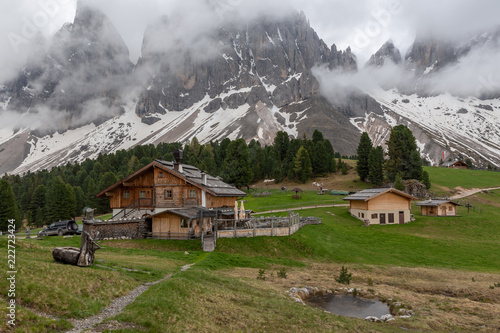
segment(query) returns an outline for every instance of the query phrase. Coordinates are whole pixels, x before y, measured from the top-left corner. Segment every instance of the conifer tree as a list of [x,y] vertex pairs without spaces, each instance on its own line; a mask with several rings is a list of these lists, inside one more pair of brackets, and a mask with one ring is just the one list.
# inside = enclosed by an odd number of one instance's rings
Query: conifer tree
[[296,177],[304,184],[309,178],[312,172],[311,160],[308,151],[302,146],[298,151],[296,156],[294,160],[294,173]]
[[432,185],[430,180],[429,173],[427,171],[423,171],[422,182],[426,187],[428,190],[430,189]]
[[389,140],[387,141],[388,149],[388,155],[389,159],[386,163],[386,169],[389,180],[393,181],[398,173],[404,180],[409,179],[416,179],[421,180],[423,172],[422,163],[417,147],[415,138],[409,128],[403,125],[399,125],[392,128]]
[[361,136],[357,151],[358,160],[357,161],[356,170],[361,180],[362,181],[366,181],[368,177],[370,169],[369,164],[369,160],[370,154],[373,149],[373,145],[371,140],[366,132],[363,132]]
[[384,160],[384,156],[383,147],[379,146],[371,150],[369,158],[369,172],[368,177],[371,183],[376,186],[380,186],[382,183],[384,178],[383,169]]
[[394,188],[401,191],[404,191],[404,186],[403,181],[401,175],[397,174],[395,178]]
[[0,230],[7,231],[9,223],[8,221],[13,219],[15,220],[16,230],[21,224],[20,218],[18,214],[18,209],[15,197],[12,189],[10,185],[7,180],[3,179],[0,182]]
[[44,185],[40,185],[35,189],[30,206],[31,216],[31,220],[28,221],[32,224],[39,227],[47,224],[46,217],[46,188]]
[[314,143],[314,147],[312,165],[314,173],[320,175],[325,175],[329,171],[330,163],[331,159],[327,151],[325,144],[323,140]]
[[228,145],[224,162],[224,180],[229,183],[234,184],[238,187],[246,186],[252,182],[253,178],[249,152],[247,145],[244,139],[238,139],[233,141]]
[[53,221],[69,219],[74,216],[76,201],[73,189],[70,185],[65,183],[59,175],[53,179],[51,184],[47,192],[47,217]]

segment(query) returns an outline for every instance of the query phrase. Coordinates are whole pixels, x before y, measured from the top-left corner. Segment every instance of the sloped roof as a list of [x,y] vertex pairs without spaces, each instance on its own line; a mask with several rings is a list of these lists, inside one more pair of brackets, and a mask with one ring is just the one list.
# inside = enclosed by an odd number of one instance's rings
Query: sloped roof
[[393,193],[407,198],[411,200],[415,200],[416,198],[406,193],[393,188],[377,188],[375,189],[366,189],[355,193],[351,195],[344,198],[343,200],[350,201],[368,201],[383,194],[388,193]]
[[468,167],[469,165],[461,160],[453,160],[455,161],[444,162],[442,165],[442,166],[447,167],[453,166],[453,165],[457,164],[459,165]]
[[462,206],[458,203],[454,202],[450,200],[442,199],[431,199],[427,200],[417,203],[417,206],[422,206],[437,207],[443,205],[441,204],[449,203],[453,204],[457,206]]
[[181,173],[174,169],[174,164],[175,163],[161,160],[154,160],[159,164],[165,168],[169,169],[180,176],[186,178],[190,183],[195,184],[208,190],[212,192],[217,196],[230,196],[232,197],[236,196],[240,197],[242,196],[246,196],[246,193],[222,181],[220,178],[211,176],[206,173],[206,185],[203,184],[202,179],[202,171],[195,167],[190,165],[182,164],[182,168],[183,172]]
[[206,186],[202,181],[202,171],[195,167],[190,165],[182,164],[182,173],[174,169],[174,164],[175,163],[161,160],[155,160],[146,166],[109,187],[95,196],[98,197],[105,195],[106,192],[110,192],[120,185],[155,166],[163,169],[173,174],[195,186],[203,189],[216,196],[223,197],[241,197],[246,196],[246,193],[230,185],[223,182],[220,178],[211,176],[206,173]]

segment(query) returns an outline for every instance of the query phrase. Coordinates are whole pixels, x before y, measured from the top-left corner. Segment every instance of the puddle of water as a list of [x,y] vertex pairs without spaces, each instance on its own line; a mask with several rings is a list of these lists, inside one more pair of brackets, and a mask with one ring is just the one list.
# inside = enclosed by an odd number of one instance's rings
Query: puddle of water
[[374,316],[379,318],[384,315],[390,314],[390,310],[387,304],[384,303],[377,300],[370,300],[352,296],[353,295],[335,294],[324,294],[326,295],[316,296],[307,299],[306,303],[311,306],[316,307],[341,316],[354,317],[364,319],[369,316]]

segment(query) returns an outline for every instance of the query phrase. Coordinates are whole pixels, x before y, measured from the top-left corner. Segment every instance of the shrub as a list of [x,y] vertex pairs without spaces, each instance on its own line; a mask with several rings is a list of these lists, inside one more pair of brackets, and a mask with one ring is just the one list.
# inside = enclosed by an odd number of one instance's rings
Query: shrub
[[339,277],[334,279],[339,283],[349,285],[352,277],[352,273],[348,273],[348,271],[346,267],[342,266]]
[[277,273],[277,275],[278,277],[286,279],[287,277],[287,272],[286,268],[284,268],[280,269]]
[[369,277],[367,282],[368,284],[368,286],[373,286],[374,285],[373,281],[371,277]]
[[265,280],[266,279],[265,274],[265,269],[260,269],[258,273],[257,279],[261,280]]

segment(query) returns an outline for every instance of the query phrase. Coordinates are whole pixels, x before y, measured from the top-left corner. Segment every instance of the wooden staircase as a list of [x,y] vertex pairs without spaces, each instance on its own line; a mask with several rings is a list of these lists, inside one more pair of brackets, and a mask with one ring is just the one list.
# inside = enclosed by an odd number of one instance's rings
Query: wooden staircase
[[126,207],[116,214],[112,216],[111,220],[132,218],[135,217],[139,217],[141,216],[136,216],[136,214],[141,212],[141,208],[142,209],[146,207],[152,207],[153,205],[153,200],[150,198],[139,198]]

